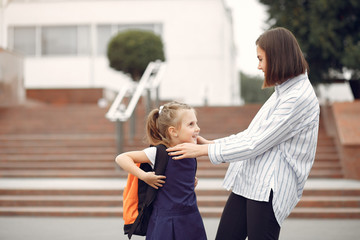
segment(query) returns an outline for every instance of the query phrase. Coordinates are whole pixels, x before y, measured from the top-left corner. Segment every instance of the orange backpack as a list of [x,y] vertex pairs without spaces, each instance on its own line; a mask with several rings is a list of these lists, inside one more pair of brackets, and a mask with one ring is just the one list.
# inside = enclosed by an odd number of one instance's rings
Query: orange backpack
[[[148,224],[152,211],[152,204],[156,198],[157,193],[157,189],[153,188],[147,184],[145,182],[130,174],[128,174],[127,183],[125,188],[123,192],[123,208],[124,230],[124,234],[127,234],[129,239],[131,239],[132,234],[136,235],[145,236],[146,234]],[[152,169],[151,165],[147,163],[137,164],[141,169],[147,172],[150,171],[155,171],[155,175],[165,175],[165,172],[167,165],[169,157],[166,151],[166,146],[162,145],[157,145],[156,148],[157,148],[154,169]]]

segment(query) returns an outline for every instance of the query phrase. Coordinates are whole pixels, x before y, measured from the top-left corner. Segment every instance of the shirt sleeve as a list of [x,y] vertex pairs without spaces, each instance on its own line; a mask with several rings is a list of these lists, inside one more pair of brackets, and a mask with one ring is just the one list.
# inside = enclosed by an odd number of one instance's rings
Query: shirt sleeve
[[155,161],[156,157],[157,148],[155,147],[149,147],[143,150],[146,155],[150,161],[152,166],[154,166]]
[[292,95],[279,102],[278,105],[264,115],[269,115],[268,117],[261,119],[253,124],[252,127],[239,134],[231,136],[226,139],[221,139],[213,144],[209,144],[208,149],[210,161],[214,164],[218,164],[224,162],[232,162],[250,159],[255,157],[263,153],[269,149],[292,137],[304,128],[308,122],[306,111],[307,102],[300,101],[296,96]]

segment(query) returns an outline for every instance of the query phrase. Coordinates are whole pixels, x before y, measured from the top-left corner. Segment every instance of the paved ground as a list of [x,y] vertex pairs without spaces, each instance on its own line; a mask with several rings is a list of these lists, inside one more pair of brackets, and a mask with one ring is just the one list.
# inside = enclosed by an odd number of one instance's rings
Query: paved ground
[[[42,217],[0,217],[0,239],[3,240],[117,240],[128,239],[123,235],[122,226],[122,218],[56,218],[50,217],[46,218]],[[359,239],[360,233],[360,220],[330,220],[296,219],[287,219],[284,224],[280,236],[280,240],[354,240]],[[206,218],[204,221],[209,240],[214,240],[219,220],[216,218]],[[136,236],[131,240],[142,240],[146,238]]]

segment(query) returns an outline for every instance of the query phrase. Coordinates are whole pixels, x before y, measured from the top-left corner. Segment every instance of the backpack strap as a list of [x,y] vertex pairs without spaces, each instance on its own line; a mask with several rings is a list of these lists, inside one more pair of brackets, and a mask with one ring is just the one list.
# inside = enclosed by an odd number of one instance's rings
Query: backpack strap
[[164,175],[165,173],[168,162],[169,156],[167,150],[166,152],[167,147],[165,145],[161,144],[156,146],[157,149],[155,163],[154,168],[156,176],[157,175]]
[[[160,144],[160,145],[155,146],[157,150],[156,153],[156,155],[154,167],[155,175],[165,175],[166,168],[168,163],[169,156],[167,151],[165,150],[168,148],[164,145]],[[155,199],[157,194],[157,189],[156,189],[152,187],[148,187],[145,200],[145,205],[147,206],[151,204]]]
[[[152,203],[155,199],[157,195],[157,190],[159,190],[149,186],[148,185],[146,192],[144,203],[141,209],[137,218],[129,231],[128,236],[130,240],[141,220],[142,221],[143,221],[144,215],[144,211],[148,210],[152,211],[152,207],[151,205]],[[157,149],[154,167],[155,175],[165,175],[165,173],[169,158],[169,156],[166,150],[167,146],[161,144],[154,147]],[[147,225],[146,223],[146,227],[147,229]],[[148,207],[151,206],[151,208]]]

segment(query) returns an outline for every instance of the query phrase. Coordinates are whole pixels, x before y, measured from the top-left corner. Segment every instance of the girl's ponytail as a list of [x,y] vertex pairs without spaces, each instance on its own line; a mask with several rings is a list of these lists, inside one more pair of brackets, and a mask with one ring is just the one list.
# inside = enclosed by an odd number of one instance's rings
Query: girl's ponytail
[[147,138],[148,142],[152,145],[157,145],[163,143],[163,144],[166,143],[167,145],[167,141],[164,141],[163,137],[158,128],[158,123],[159,113],[159,109],[153,109],[149,114],[147,120],[146,126]]

